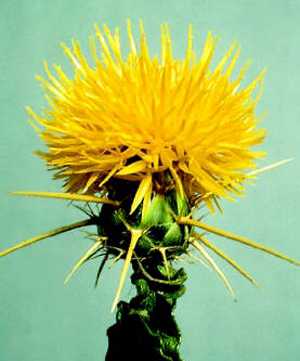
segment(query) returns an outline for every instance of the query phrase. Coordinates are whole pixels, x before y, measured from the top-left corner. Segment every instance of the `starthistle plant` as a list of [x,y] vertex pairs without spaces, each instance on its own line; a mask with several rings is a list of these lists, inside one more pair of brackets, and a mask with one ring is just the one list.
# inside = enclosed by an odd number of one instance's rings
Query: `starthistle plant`
[[[251,275],[207,238],[215,235],[224,237],[298,265],[297,261],[254,241],[211,226],[192,216],[203,203],[213,212],[222,198],[231,200],[244,192],[244,185],[262,172],[285,162],[257,170],[255,161],[265,153],[252,148],[264,142],[265,130],[257,127],[261,118],[254,112],[261,93],[264,71],[245,87],[241,86],[249,64],[244,65],[236,76],[232,75],[240,53],[239,47],[234,43],[213,70],[210,65],[216,45],[216,38],[209,32],[200,57],[194,50],[192,28],[188,29],[187,46],[184,58],[179,60],[173,56],[171,38],[168,26],[164,24],[161,29],[161,57],[150,56],[143,25],[140,21],[140,37],[137,45],[128,21],[129,50],[126,56],[121,50],[119,30],[112,32],[105,25],[101,31],[96,25],[94,34],[89,43],[93,65],[87,60],[77,41],[73,41],[71,49],[62,43],[63,49],[73,66],[74,74],[71,78],[57,64],[51,68],[45,63],[46,78],[37,76],[46,93],[48,106],[40,116],[28,107],[32,125],[48,148],[37,153],[55,173],[54,178],[64,180],[64,193],[34,192],[15,192],[20,195],[56,198],[85,203],[85,207],[78,207],[87,215],[87,219],[62,227],[22,242],[0,253],[3,256],[44,239],[85,226],[97,226],[97,232],[87,234],[93,244],[78,261],[67,277],[66,282],[88,260],[102,257],[96,279],[96,283],[107,260],[124,261],[112,309],[117,308],[117,323],[108,330],[109,346],[106,360],[115,361],[127,359],[160,360],[179,360],[180,332],[173,316],[176,301],[184,292],[185,271],[174,268],[182,255],[192,256],[192,249],[196,250],[203,261],[216,272],[230,292],[234,294],[231,284],[209,253],[210,250],[228,263],[251,283],[256,284]],[[131,278],[137,290],[137,295],[128,303],[119,300],[131,264],[133,271]]]

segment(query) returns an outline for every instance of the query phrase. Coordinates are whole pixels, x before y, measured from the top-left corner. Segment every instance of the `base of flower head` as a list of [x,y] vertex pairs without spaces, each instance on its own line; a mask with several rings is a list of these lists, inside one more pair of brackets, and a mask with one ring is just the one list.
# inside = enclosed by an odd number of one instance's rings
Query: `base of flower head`
[[[112,264],[123,258],[124,262],[115,298],[113,309],[117,306],[131,264],[135,261],[148,280],[161,284],[173,285],[177,283],[170,278],[162,279],[147,269],[144,264],[149,261],[156,263],[162,262],[163,268],[168,276],[173,263],[186,254],[190,259],[199,261],[215,271],[231,294],[235,295],[233,289],[225,275],[210,254],[212,252],[225,261],[251,283],[257,284],[251,275],[206,236],[215,236],[225,238],[266,253],[299,266],[300,262],[262,244],[209,225],[198,219],[192,217],[191,207],[184,195],[173,186],[161,193],[158,188],[152,191],[146,208],[142,203],[132,213],[132,203],[135,197],[139,184],[131,181],[119,180],[106,190],[108,191],[102,197],[69,193],[33,192],[16,192],[17,195],[71,200],[85,203],[85,207],[76,206],[89,217],[81,221],[66,225],[25,240],[0,252],[0,257],[4,256],[48,238],[86,226],[97,226],[97,233],[86,232],[88,237],[93,243],[84,254],[76,263],[66,278],[66,283],[76,271],[88,261],[102,257],[96,279],[96,284],[105,265],[112,258]],[[203,233],[195,232],[195,228],[199,229]],[[193,254],[191,250],[195,250],[197,254]],[[100,202],[102,206],[98,206]]]

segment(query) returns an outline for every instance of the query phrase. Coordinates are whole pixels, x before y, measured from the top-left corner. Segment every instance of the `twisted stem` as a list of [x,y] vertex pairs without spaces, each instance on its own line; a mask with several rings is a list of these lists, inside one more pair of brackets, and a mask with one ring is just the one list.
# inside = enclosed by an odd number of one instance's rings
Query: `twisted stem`
[[183,269],[175,270],[172,264],[169,264],[167,272],[163,263],[159,257],[155,257],[150,260],[139,260],[136,258],[132,260],[133,273],[131,277],[131,281],[136,289],[136,296],[131,299],[129,303],[122,301],[118,303],[117,308],[116,323],[107,330],[109,344],[106,356],[105,361],[117,361],[132,360],[155,361],[182,361],[179,354],[179,348],[181,340],[181,334],[173,314],[176,306],[177,300],[185,291],[184,283],[187,277]]

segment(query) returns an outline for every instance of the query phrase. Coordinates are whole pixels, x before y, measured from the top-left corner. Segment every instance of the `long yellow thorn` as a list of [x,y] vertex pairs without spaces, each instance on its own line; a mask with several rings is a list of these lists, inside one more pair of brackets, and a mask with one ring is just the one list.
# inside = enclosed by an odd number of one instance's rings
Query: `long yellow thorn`
[[13,192],[10,194],[15,195],[22,196],[37,197],[46,198],[61,199],[74,201],[85,202],[91,202],[98,203],[109,204],[117,206],[119,205],[119,202],[104,198],[91,195],[78,194],[74,193],[64,193],[46,192],[24,191],[16,191],[18,192]]
[[193,252],[187,251],[186,252],[187,256],[188,256],[192,259],[198,262],[199,262],[205,267],[209,269],[209,266],[207,262],[203,257],[201,254],[201,256],[197,256],[193,254],[191,253]]
[[202,236],[196,233],[193,233],[192,236],[198,239],[203,243],[215,253],[223,259],[235,269],[243,276],[253,284],[258,287],[257,283],[250,274],[246,271],[234,260],[228,256],[220,249],[216,246],[213,243]]
[[217,274],[223,282],[225,286],[228,290],[234,299],[236,299],[235,297],[235,293],[230,283],[225,275],[222,270],[221,270],[213,259],[205,250],[200,244],[199,242],[195,240],[191,240],[191,244],[199,251],[206,260],[211,267]]
[[292,161],[293,159],[294,158],[290,158],[288,159],[282,160],[269,165],[261,168],[259,168],[248,173],[247,172],[247,176],[255,176],[259,174],[263,173],[267,171],[272,170],[280,166],[288,163]]
[[91,219],[88,219],[81,221],[68,225],[64,226],[48,232],[44,233],[40,235],[23,241],[19,243],[14,246],[7,249],[1,252],[0,253],[0,257],[6,256],[7,255],[22,248],[29,246],[40,241],[57,235],[63,233],[82,227],[86,226],[91,225],[93,224]]
[[180,224],[184,224],[194,226],[200,228],[209,232],[238,242],[245,245],[259,250],[286,261],[298,266],[300,266],[300,262],[289,257],[283,254],[264,245],[260,244],[245,237],[239,236],[232,233],[212,226],[196,220],[185,217],[179,217],[176,221]]
[[114,300],[113,302],[111,311],[113,312],[115,309],[119,301],[122,290],[124,286],[129,267],[133,254],[136,245],[143,232],[142,230],[136,229],[131,229],[131,238],[130,243],[124,263],[120,276],[119,283]]
[[102,243],[101,241],[93,244],[85,253],[75,264],[65,279],[64,284],[67,284],[71,278],[82,265],[86,262],[89,257],[101,247]]

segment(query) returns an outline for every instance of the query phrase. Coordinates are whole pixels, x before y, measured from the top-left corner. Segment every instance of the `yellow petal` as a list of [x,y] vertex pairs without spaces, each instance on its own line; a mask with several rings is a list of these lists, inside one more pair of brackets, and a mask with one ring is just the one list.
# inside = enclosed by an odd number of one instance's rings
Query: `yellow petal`
[[137,208],[143,200],[147,193],[149,193],[151,190],[152,180],[152,176],[150,175],[148,175],[141,181],[137,190],[131,206],[130,214],[132,214]]
[[83,190],[83,193],[86,193],[92,185],[96,182],[99,177],[99,174],[95,172],[95,173],[92,174],[88,180]]
[[127,175],[131,174],[138,173],[145,170],[147,166],[147,164],[145,161],[141,160],[140,160],[122,168],[117,174],[118,175]]

